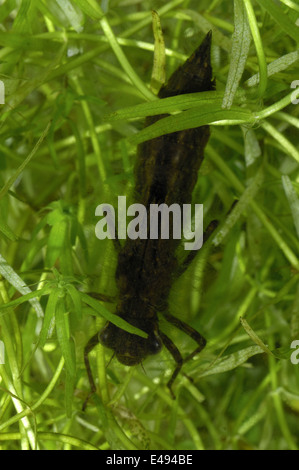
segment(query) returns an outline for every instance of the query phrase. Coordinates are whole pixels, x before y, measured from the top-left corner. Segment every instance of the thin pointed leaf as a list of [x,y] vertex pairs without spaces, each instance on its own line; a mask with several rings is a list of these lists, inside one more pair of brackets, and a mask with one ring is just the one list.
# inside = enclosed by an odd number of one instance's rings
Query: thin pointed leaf
[[[75,375],[70,374],[67,368],[66,369],[65,390],[65,402],[66,414],[68,418],[72,418],[72,406],[74,398],[75,379]],[[70,341],[70,346],[72,353],[73,357],[75,357],[74,343],[72,339]]]
[[232,39],[232,45],[230,65],[222,107],[225,108],[229,108],[232,106],[235,94],[237,90],[244,71],[250,46],[251,36],[250,29],[246,12],[244,5],[243,0],[234,0],[234,4],[235,28]]
[[0,232],[8,238],[9,240],[14,241],[14,242],[18,240],[18,238],[15,234],[6,223],[2,220],[1,222],[0,220]]
[[212,367],[206,370],[199,374],[200,377],[226,372],[234,369],[240,366],[246,362],[250,358],[258,354],[264,353],[263,349],[259,346],[251,346],[249,347],[231,354],[220,359],[216,360]]
[[268,347],[259,337],[250,326],[247,321],[243,318],[240,318],[240,321],[243,327],[248,335],[265,353],[270,355],[274,357],[274,355]]
[[[33,294],[30,288],[26,286],[26,284],[21,277],[20,277],[0,254],[0,273],[9,283],[15,287],[17,291],[24,295],[29,294]],[[36,293],[34,293],[34,297],[28,299],[32,306],[36,312],[38,319],[44,316],[43,310],[37,298],[36,297]]]
[[37,291],[31,291],[27,294],[25,294],[18,298],[14,300],[0,306],[0,310],[3,310],[16,307],[16,306],[20,305],[25,302],[30,301],[33,299],[36,299],[40,297],[49,293],[49,287],[47,286]]
[[182,95],[160,99],[155,100],[150,102],[142,103],[138,105],[123,108],[109,115],[105,116],[106,120],[110,121],[121,120],[125,120],[163,114],[168,114],[193,108],[205,105],[213,105],[221,107],[223,96],[223,92],[211,91],[203,92]]
[[295,41],[299,42],[299,28],[291,20],[285,13],[283,9],[278,2],[274,2],[273,0],[256,0],[259,5],[262,6],[267,13],[272,16],[272,17],[283,30],[285,31],[286,35],[292,37]]
[[151,80],[151,88],[154,93],[158,93],[159,89],[165,82],[165,47],[162,29],[159,16],[157,12],[153,10],[152,12],[153,24],[153,29],[155,41],[154,52],[154,62]]
[[64,246],[65,239],[67,230],[67,224],[66,220],[61,220],[60,222],[55,224],[52,228],[49,235],[47,248],[46,261],[46,266],[51,267],[54,265],[57,259],[61,253]]
[[70,340],[68,318],[68,314],[65,307],[65,298],[58,298],[57,300],[55,312],[56,330],[58,340],[65,362],[66,367],[70,376],[74,377],[76,372],[75,359],[71,345]]
[[91,306],[94,310],[108,321],[114,324],[120,328],[131,333],[142,337],[147,338],[147,334],[143,331],[133,326],[124,320],[120,317],[110,312],[98,301],[92,298],[86,294],[81,294],[81,298],[87,305]]
[[210,123],[224,120],[228,120],[235,124],[247,123],[254,122],[254,115],[248,110],[236,107],[228,110],[216,107],[214,108],[205,104],[199,108],[186,110],[177,115],[169,116],[158,121],[152,125],[145,128],[136,135],[130,138],[131,143],[137,144],[169,133],[170,133],[199,127]]
[[291,209],[292,215],[298,238],[299,238],[299,199],[290,179],[287,175],[282,175],[282,182],[284,189],[286,195]]
[[43,322],[43,323],[40,334],[39,341],[40,347],[43,347],[46,341],[51,335],[52,331],[54,327],[56,306],[60,295],[60,293],[59,289],[55,289],[50,293],[47,304],[45,312],[45,316]]
[[82,319],[82,311],[81,298],[80,294],[76,288],[71,284],[69,284],[66,288],[72,300],[74,307],[74,311],[78,320]]

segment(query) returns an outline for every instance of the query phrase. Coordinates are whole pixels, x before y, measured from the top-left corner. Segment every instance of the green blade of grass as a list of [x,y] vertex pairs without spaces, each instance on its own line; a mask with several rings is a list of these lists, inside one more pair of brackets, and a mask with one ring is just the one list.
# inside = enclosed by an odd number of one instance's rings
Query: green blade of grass
[[269,0],[256,0],[258,4],[264,8],[264,10],[270,14],[287,35],[291,36],[295,41],[299,42],[299,29],[288,17],[284,12],[281,6],[277,3],[273,1]]
[[234,19],[235,29],[233,34],[230,66],[222,105],[224,109],[232,106],[235,94],[236,93],[245,68],[251,40],[249,25],[243,1],[241,0],[234,0]]
[[12,177],[11,176],[5,185],[4,185],[0,192],[0,200],[6,195],[8,191],[20,175],[24,170],[34,156],[43,141],[47,134],[49,130],[51,123],[49,122],[43,132],[33,149],[25,159],[21,165],[19,167]]
[[58,291],[54,298],[56,302],[54,307],[55,309],[55,316],[56,328],[57,336],[65,362],[65,365],[71,378],[74,378],[76,373],[76,363],[74,353],[71,344],[70,334],[69,329],[68,314],[66,310],[65,303],[65,299],[59,296],[62,294]]
[[124,320],[120,317],[110,312],[102,306],[100,302],[92,298],[86,294],[81,294],[81,298],[83,302],[90,306],[98,313],[107,320],[111,322],[120,328],[125,330],[132,334],[135,334],[144,338],[147,338],[147,334],[143,331],[133,326]]
[[251,0],[244,0],[244,3],[248,18],[249,24],[256,49],[259,65],[259,96],[263,96],[264,92],[266,91],[267,85],[267,66],[265,54],[257,22],[254,10],[252,6]]
[[164,118],[145,128],[136,135],[129,138],[132,143],[137,144],[169,133],[183,130],[196,128],[210,123],[227,120],[232,124],[249,123],[254,121],[254,118],[252,114],[249,110],[232,107],[230,110],[215,107],[208,104],[202,105],[200,108],[190,109],[179,114]]

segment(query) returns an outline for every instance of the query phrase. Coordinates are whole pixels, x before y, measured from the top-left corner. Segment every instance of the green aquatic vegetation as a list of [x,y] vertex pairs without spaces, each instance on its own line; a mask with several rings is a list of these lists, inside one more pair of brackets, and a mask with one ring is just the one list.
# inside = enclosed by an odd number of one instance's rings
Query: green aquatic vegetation
[[[3,0],[0,5],[0,78],[5,96],[0,105],[0,334],[6,354],[0,361],[0,448],[5,449],[298,449],[299,367],[291,362],[291,342],[299,338],[298,164],[299,160],[298,47],[299,40],[298,5],[288,0],[220,0],[124,1],[96,2],[92,0],[39,1]],[[211,134],[192,200],[204,204],[204,220],[220,220],[219,231],[207,246],[203,248],[181,279],[174,283],[169,301],[172,313],[204,335],[208,346],[184,367],[174,383],[175,401],[165,387],[173,371],[173,361],[167,350],[147,359],[142,366],[127,367],[114,360],[107,366],[112,352],[99,345],[90,357],[98,389],[83,413],[82,408],[90,389],[83,359],[83,350],[90,337],[109,320],[128,332],[143,333],[114,315],[115,303],[98,301],[87,294],[95,291],[109,299],[118,297],[114,277],[116,257],[112,241],[95,239],[95,207],[104,201],[116,206],[117,195],[132,196],[137,145],[147,139],[209,123]],[[212,62],[217,91],[157,99],[158,84],[171,74],[190,55],[210,29],[213,33]],[[161,319],[161,325],[186,357],[194,347],[193,341]],[[171,115],[143,129],[144,117],[163,114]],[[154,14],[154,33],[152,8],[158,12],[163,34],[162,40],[158,17]]]

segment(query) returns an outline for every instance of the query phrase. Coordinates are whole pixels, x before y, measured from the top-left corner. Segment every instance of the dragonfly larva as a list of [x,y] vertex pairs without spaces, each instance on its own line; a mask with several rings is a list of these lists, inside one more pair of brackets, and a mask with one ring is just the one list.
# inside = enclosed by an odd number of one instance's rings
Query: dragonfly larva
[[[206,342],[202,335],[183,321],[175,317],[169,312],[168,299],[173,282],[183,273],[196,254],[196,250],[188,253],[182,263],[178,262],[176,252],[182,240],[174,239],[170,235],[169,239],[127,239],[122,247],[118,241],[119,252],[116,273],[116,281],[119,293],[119,298],[115,313],[132,325],[144,331],[148,335],[146,339],[129,333],[110,322],[99,332],[91,338],[86,346],[84,356],[92,391],[96,389],[91,372],[88,356],[89,352],[99,343],[113,350],[116,358],[123,364],[132,366],[140,363],[149,355],[158,353],[164,344],[177,364],[167,385],[172,393],[172,385],[183,364],[204,348]],[[139,145],[135,174],[135,200],[148,208],[153,204],[171,204],[175,203],[181,205],[191,203],[192,193],[197,180],[198,171],[203,160],[205,147],[209,138],[209,126],[204,126],[171,133],[145,142]],[[187,61],[174,72],[168,81],[161,89],[158,96],[164,98],[182,94],[214,90],[215,86],[212,77],[212,70],[210,61],[211,33],[208,33],[204,40]],[[159,327],[158,312],[162,314],[167,321],[191,337],[197,344],[196,348],[184,359],[174,343]],[[203,242],[208,238],[216,226],[216,222],[212,222],[204,233]],[[146,118],[145,126],[148,126],[165,116],[160,115]]]

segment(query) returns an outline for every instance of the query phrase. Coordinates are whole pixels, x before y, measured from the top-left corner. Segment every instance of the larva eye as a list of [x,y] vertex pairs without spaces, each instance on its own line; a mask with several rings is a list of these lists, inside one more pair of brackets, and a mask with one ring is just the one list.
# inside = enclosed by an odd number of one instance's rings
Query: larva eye
[[160,352],[162,348],[162,342],[160,338],[155,335],[153,336],[149,336],[148,341],[148,353],[151,354],[156,354]]

